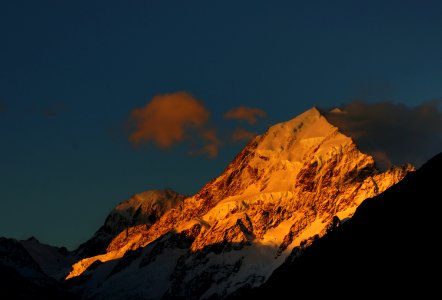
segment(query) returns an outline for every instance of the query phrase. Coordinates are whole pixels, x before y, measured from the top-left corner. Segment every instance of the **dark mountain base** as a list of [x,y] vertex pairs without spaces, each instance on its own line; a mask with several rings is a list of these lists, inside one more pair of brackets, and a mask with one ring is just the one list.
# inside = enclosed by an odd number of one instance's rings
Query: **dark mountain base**
[[77,297],[63,289],[59,284],[54,281],[52,282],[49,278],[43,284],[39,281],[34,281],[31,279],[26,278],[22,276],[16,271],[13,268],[5,266],[0,263],[0,299],[17,300],[57,300],[55,299],[73,300],[78,299]]
[[416,296],[423,298],[441,293],[437,281],[441,257],[440,246],[440,236],[441,228],[438,202],[442,202],[442,154],[439,154],[415,172],[408,174],[405,179],[382,194],[374,198],[366,200],[357,210],[353,218],[321,239],[316,241],[298,258],[292,258],[275,271],[266,283],[260,288],[235,296],[239,298],[263,298],[287,295],[294,299],[307,295],[313,299],[322,296],[362,297],[401,296]]

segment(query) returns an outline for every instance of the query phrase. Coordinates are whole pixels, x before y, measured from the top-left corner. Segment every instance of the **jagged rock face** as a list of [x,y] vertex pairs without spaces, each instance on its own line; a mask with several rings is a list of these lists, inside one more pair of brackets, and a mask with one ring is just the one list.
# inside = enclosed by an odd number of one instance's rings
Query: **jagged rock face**
[[[167,190],[156,190],[146,191],[135,195],[131,198],[118,204],[107,217],[103,226],[96,232],[92,238],[80,246],[75,252],[80,258],[90,257],[108,252],[114,250],[116,245],[110,245],[115,237],[122,233],[118,240],[118,244],[121,244],[121,241],[129,238],[128,228],[142,224],[147,228],[150,226],[167,211],[182,202],[186,197],[169,189]],[[127,238],[122,237],[127,236]]]
[[[169,298],[183,297],[193,299],[214,297],[221,298],[241,289],[258,286],[264,282],[275,268],[281,264],[296,246],[300,249],[353,214],[357,206],[364,200],[380,193],[403,178],[413,167],[393,168],[384,173],[377,171],[372,157],[360,152],[352,140],[342,134],[314,108],[292,120],[273,126],[264,134],[256,138],[238,155],[221,176],[210,182],[196,195],[186,199],[175,208],[168,211],[150,227],[137,227],[128,243],[120,243],[106,254],[81,261],[74,267],[78,275],[96,260],[106,261],[122,257],[126,252],[144,247],[139,259],[132,262],[131,267],[121,271],[110,281],[86,287],[86,293],[104,299],[101,295],[109,295],[118,277],[124,283],[124,277],[138,267],[139,277],[148,276],[149,282],[139,280],[144,284],[143,290],[132,291],[132,296],[149,299],[148,295],[157,295]],[[155,264],[140,265],[146,255],[160,261],[166,254],[170,256],[172,267],[168,267],[168,281],[152,279],[149,274],[158,270]],[[153,255],[151,250],[165,245],[164,241],[173,233],[189,232],[190,228],[192,233],[189,238],[187,248],[174,247],[169,243],[165,250]],[[105,264],[95,271],[101,274],[112,268]],[[186,289],[191,284],[192,290]]]

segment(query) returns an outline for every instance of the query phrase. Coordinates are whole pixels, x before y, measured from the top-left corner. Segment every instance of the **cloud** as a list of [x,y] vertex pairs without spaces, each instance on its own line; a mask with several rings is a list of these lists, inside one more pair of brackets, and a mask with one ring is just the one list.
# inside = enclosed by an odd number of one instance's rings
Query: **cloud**
[[243,128],[238,128],[234,130],[231,136],[231,140],[234,142],[241,142],[245,141],[248,142],[257,136],[257,134],[253,132],[247,130]]
[[150,102],[144,107],[132,110],[130,117],[135,129],[129,136],[129,141],[136,145],[142,142],[147,142],[151,141],[161,148],[168,148],[177,143],[182,141],[188,137],[187,132],[188,128],[202,128],[209,118],[209,113],[202,103],[186,92],[177,92],[168,94],[154,96]]
[[246,121],[251,125],[255,124],[258,118],[266,116],[266,112],[264,110],[257,108],[252,108],[244,106],[240,106],[238,107],[233,109],[225,113],[224,116],[226,119],[235,120]]
[[186,140],[197,140],[198,144],[203,144],[198,151],[190,151],[191,154],[206,154],[212,158],[217,156],[221,142],[218,138],[216,130],[207,126],[210,114],[201,102],[185,91],[154,96],[151,101],[141,108],[133,109],[130,114],[130,120],[133,130],[129,136],[129,140],[132,144],[137,145],[144,142],[152,142],[157,146],[161,148],[169,148]]
[[206,154],[211,158],[216,158],[219,152],[219,148],[222,144],[221,140],[218,138],[217,133],[215,129],[211,129],[204,132],[203,132],[202,136],[203,140],[207,141],[209,143],[205,145],[204,145],[199,152],[199,153]]
[[411,107],[401,104],[386,102],[371,104],[356,101],[346,104],[341,107],[342,112],[335,111],[326,113],[326,117],[331,123],[339,128],[345,134],[353,138],[362,151],[373,155],[380,166],[384,168],[393,164],[397,165],[409,162],[417,167],[442,150],[442,114],[441,109],[442,99],[423,103],[417,106]]
[[351,94],[351,99],[363,100],[371,103],[381,101],[388,101],[394,98],[396,89],[392,82],[382,77],[376,76],[371,76],[362,81],[358,82]]

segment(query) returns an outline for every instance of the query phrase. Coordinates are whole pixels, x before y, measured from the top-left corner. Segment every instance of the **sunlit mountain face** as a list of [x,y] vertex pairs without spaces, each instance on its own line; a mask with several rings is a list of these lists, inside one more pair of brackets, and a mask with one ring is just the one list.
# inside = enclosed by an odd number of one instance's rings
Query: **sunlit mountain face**
[[301,256],[310,245],[352,217],[357,207],[366,199],[380,194],[391,186],[402,180],[407,173],[414,170],[411,165],[391,168],[384,172],[378,171],[373,157],[360,152],[355,142],[330,123],[315,107],[293,119],[273,126],[263,134],[252,140],[226,168],[222,174],[208,183],[194,196],[185,196],[170,190],[148,191],[134,196],[116,206],[93,236],[65,258],[58,257],[64,264],[69,261],[69,268],[59,268],[57,275],[63,274],[63,286],[72,293],[84,298],[101,299],[114,299],[137,298],[144,299],[177,298],[201,299],[210,298],[223,298],[238,295],[265,283],[275,269],[284,264],[288,258]]
[[65,1],[0,1],[0,299],[64,300],[223,299],[412,298],[425,299],[439,295],[439,259],[441,166],[439,154],[442,150],[442,1],[323,1]]
[[[349,239],[364,235],[366,222],[378,230],[375,218],[381,218],[388,228],[391,214],[395,214],[393,207],[380,215],[376,215],[378,199],[392,197],[392,190],[406,191],[411,179],[402,182],[403,177],[420,178],[425,175],[414,175],[414,167],[409,164],[391,168],[384,172],[378,170],[374,158],[360,151],[354,141],[330,123],[315,107],[286,122],[276,124],[250,142],[226,168],[220,176],[210,181],[194,196],[185,196],[171,190],[154,190],[136,194],[113,209],[93,236],[73,251],[42,244],[34,238],[24,241],[5,239],[2,243],[2,268],[3,276],[14,273],[16,280],[12,286],[37,285],[36,291],[43,295],[50,289],[50,295],[91,299],[176,299],[216,299],[255,296],[261,292],[271,294],[274,289],[282,290],[280,282],[291,286],[292,273],[305,274],[303,268],[318,268],[314,262],[310,262],[313,253],[334,253],[329,247],[347,247],[348,241],[333,237],[340,232],[352,231]],[[344,264],[350,264],[362,250],[349,248],[338,255]],[[382,252],[382,241],[373,246],[366,245],[366,249],[375,248]],[[383,238],[381,233],[372,231],[370,239]],[[333,264],[330,256],[319,256],[327,261],[324,265]]]

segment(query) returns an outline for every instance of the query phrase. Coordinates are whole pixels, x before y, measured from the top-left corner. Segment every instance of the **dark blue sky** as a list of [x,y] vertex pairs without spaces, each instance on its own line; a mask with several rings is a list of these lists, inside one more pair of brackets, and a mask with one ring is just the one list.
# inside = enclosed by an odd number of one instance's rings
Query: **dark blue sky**
[[222,118],[225,112],[239,105],[263,109],[268,114],[254,125],[241,124],[249,130],[262,133],[270,124],[288,120],[314,105],[327,108],[358,99],[370,103],[386,100],[411,106],[442,97],[442,5],[437,1],[141,1],[3,1],[0,5],[0,204],[0,236],[23,238],[34,235],[43,241],[72,248],[92,235],[115,204],[142,190],[170,187],[185,194],[194,194],[210,179],[218,175],[244,145],[224,141],[216,158],[188,154],[190,146],[183,142],[168,149],[160,149],[149,143],[137,148],[128,142],[128,120],[131,110],[146,105],[155,95],[187,90],[210,111],[210,126],[217,129],[220,138],[239,124]]

